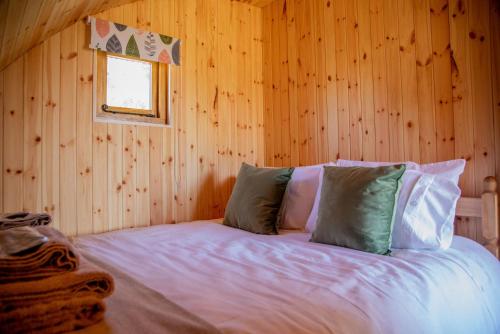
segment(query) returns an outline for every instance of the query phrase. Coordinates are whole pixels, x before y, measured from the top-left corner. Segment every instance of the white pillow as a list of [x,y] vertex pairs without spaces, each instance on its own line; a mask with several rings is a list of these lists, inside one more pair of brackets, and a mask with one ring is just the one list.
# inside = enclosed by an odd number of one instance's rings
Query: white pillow
[[305,226],[313,205],[319,183],[319,175],[323,165],[315,165],[313,166],[296,167],[288,184],[283,198],[281,218],[279,227],[283,229],[299,229],[303,230]]
[[319,175],[318,184],[315,194],[314,198],[314,202],[310,211],[305,228],[306,231],[312,233],[316,227],[316,223],[318,215],[319,201],[320,201],[323,176],[324,170],[323,166],[336,166],[336,163],[330,162],[326,164],[325,164],[320,167],[320,171]]
[[[413,162],[405,162],[407,168],[402,180],[402,185],[396,208],[395,221],[392,237],[392,248],[433,249],[446,249],[450,246],[453,235],[453,228],[456,205],[461,193],[458,183],[459,176],[463,173],[465,166],[465,160],[459,159],[448,161],[421,165]],[[336,165],[347,167],[355,166],[374,167],[393,164],[395,163],[366,162],[360,161],[338,160]]]

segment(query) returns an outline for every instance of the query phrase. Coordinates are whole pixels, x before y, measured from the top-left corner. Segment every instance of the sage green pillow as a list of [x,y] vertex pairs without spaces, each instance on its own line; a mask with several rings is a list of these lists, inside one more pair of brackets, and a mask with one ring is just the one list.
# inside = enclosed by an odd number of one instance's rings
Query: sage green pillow
[[405,164],[372,168],[364,167],[324,167],[322,186],[316,228],[310,241],[340,246],[383,255],[390,253],[391,239],[395,209],[403,175],[406,168]]
[[223,224],[229,226],[260,234],[277,234],[278,215],[285,190],[293,172],[293,168],[259,168],[243,163],[240,170],[226,209]]

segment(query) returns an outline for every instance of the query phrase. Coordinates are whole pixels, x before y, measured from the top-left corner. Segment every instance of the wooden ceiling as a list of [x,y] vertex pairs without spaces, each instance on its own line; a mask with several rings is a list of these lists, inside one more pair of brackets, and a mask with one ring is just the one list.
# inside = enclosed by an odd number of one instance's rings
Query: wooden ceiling
[[116,6],[135,1],[132,0],[24,0],[0,0],[0,71],[25,52],[48,37],[84,17]]

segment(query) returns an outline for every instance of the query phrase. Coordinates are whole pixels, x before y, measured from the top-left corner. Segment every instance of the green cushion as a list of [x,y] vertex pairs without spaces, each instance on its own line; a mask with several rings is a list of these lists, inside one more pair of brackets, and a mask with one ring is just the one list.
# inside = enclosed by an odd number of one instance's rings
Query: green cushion
[[243,163],[239,173],[225,212],[223,224],[229,226],[260,234],[277,234],[278,215],[285,190],[293,172],[293,168],[259,168]]
[[390,254],[391,238],[395,209],[401,183],[402,176],[406,168],[405,164],[372,168],[362,167],[324,167],[323,179],[316,228],[312,235],[311,241],[321,243],[336,245],[378,254]]

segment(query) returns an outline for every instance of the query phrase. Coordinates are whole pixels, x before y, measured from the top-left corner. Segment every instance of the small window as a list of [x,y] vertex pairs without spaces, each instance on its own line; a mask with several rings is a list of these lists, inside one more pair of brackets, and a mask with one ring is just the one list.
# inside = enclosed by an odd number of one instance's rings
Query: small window
[[96,115],[97,119],[112,120],[124,122],[158,124],[168,125],[168,81],[168,64],[157,63],[126,56],[111,55],[101,51],[96,51],[97,57],[97,84]]

